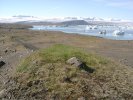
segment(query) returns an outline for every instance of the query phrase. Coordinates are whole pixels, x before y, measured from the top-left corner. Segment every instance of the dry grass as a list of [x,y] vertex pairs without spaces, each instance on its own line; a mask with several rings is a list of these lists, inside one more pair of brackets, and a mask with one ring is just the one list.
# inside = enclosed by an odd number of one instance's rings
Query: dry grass
[[[64,99],[71,100],[75,100],[80,97],[84,96],[87,99],[94,100],[98,99],[103,100],[123,100],[121,99],[129,100],[133,100],[133,76],[132,61],[133,41],[118,41],[108,40],[100,38],[95,37],[85,36],[74,34],[66,34],[62,32],[35,31],[27,30],[28,29],[6,28],[7,29],[0,28],[0,34],[1,36],[0,41],[5,41],[5,43],[0,42],[2,52],[8,47],[18,50],[19,51],[27,50],[27,48],[17,42],[13,40],[14,37],[34,46],[40,48],[45,48],[50,46],[54,44],[66,44],[64,45],[58,45],[45,49],[36,52],[31,55],[22,61],[20,65],[17,69],[16,76],[12,77],[14,82],[10,81],[6,89],[9,90],[9,94],[6,96],[12,96],[13,100],[17,99],[26,100],[24,99],[31,100],[36,99],[42,100],[47,99],[47,100],[51,99],[60,100],[58,99],[66,100]],[[89,67],[95,69],[94,73],[89,73],[83,70],[79,69],[74,66],[69,65],[65,63],[68,58],[73,57],[71,56],[75,56],[86,62]],[[108,60],[95,54],[86,53],[91,51],[98,53],[99,55],[103,55],[107,57],[111,57],[117,61]],[[126,59],[129,66],[125,66],[116,62],[122,59]],[[11,76],[8,72],[4,71],[3,76],[5,73]],[[79,47],[85,49],[86,51],[80,49],[75,47]],[[13,60],[13,63],[16,63],[18,61]],[[65,46],[69,44],[71,46]],[[12,73],[12,69],[10,72]],[[16,66],[13,67],[16,68]]]
[[[118,99],[116,100],[126,99],[128,100],[133,99],[133,95],[132,94],[133,90],[132,81],[132,77],[133,71],[121,65],[114,62],[95,55],[96,54],[89,54],[87,53],[83,50],[69,46],[63,45],[55,45],[51,47],[43,50],[41,50],[36,52],[22,61],[18,68],[14,78],[17,82],[17,86],[15,87],[19,86],[20,87],[16,90],[12,90],[15,94],[19,95],[17,99],[21,99],[20,98],[25,96],[26,98],[43,99],[43,98],[48,99],[54,98],[58,100],[59,99],[63,100],[65,99],[74,100],[82,96],[88,99],[93,99],[91,100],[98,99]],[[69,65],[65,63],[67,59],[71,58],[71,57],[75,56],[86,62],[87,66],[91,67],[92,68],[96,70],[92,73],[88,73],[86,70],[80,69],[74,66]]]

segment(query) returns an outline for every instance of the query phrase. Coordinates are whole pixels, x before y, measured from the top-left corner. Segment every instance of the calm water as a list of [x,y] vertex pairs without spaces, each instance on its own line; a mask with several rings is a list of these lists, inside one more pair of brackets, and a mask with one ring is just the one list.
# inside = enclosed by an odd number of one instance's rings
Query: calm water
[[[109,39],[118,40],[133,40],[133,27],[116,26],[95,26],[95,28],[94,30],[94,26],[90,26],[82,25],[83,26],[79,25],[81,26],[70,26],[66,27],[62,26],[33,26],[32,30],[40,30],[55,31],[60,31],[68,33],[74,33],[72,34],[77,33],[75,34],[79,33],[78,34],[88,35],[101,37]],[[120,30],[119,29],[125,32],[124,33],[123,35],[114,35],[114,31],[116,30]],[[101,34],[98,32],[104,31],[106,30],[106,34]]]

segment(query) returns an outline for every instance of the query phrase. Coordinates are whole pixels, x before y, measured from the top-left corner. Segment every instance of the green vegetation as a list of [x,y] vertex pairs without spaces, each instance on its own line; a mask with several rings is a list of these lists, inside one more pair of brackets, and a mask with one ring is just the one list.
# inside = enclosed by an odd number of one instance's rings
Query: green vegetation
[[[133,74],[131,70],[127,69],[126,68],[126,67],[118,64],[114,62],[98,56],[94,54],[90,54],[83,50],[69,46],[59,44],[53,46],[46,49],[41,50],[34,53],[22,61],[20,65],[18,66],[17,71],[14,77],[14,78],[19,85],[17,85],[18,90],[14,89],[14,94],[17,94],[19,98],[20,97],[24,95],[24,96],[28,98],[29,97],[35,99],[49,99],[53,98],[65,100],[67,99],[70,100],[74,100],[78,98],[83,96],[83,97],[91,99],[109,99],[113,98],[116,99],[129,98],[129,99],[133,98],[132,91],[133,93],[133,87],[131,83],[131,80],[130,75]],[[92,73],[89,73],[83,70],[82,70],[75,66],[72,66],[66,63],[67,60],[72,57],[76,57],[80,59],[85,62],[90,67],[96,70]]]
[[69,59],[72,57],[76,57],[87,63],[87,65],[92,66],[100,66],[102,64],[107,64],[108,62],[109,61],[101,57],[97,56],[93,54],[84,53],[86,52],[83,50],[81,50],[77,48],[72,48],[74,47],[59,44],[57,45],[55,45],[49,48],[42,50],[41,50],[26,58],[22,63],[18,69],[19,72],[23,72],[28,71],[34,67],[31,63],[32,62],[38,62],[40,67],[41,66],[44,64],[49,63],[64,63]]

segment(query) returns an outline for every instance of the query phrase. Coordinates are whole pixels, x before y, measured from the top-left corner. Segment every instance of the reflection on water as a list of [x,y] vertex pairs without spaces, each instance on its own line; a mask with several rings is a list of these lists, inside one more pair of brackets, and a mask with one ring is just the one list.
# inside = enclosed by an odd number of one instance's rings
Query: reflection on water
[[[68,33],[73,33],[73,34],[75,33],[87,35],[102,37],[104,38],[118,40],[133,40],[133,29],[132,27],[122,26],[93,26],[83,25],[80,25],[76,26],[66,26],[68,27],[62,26],[35,26],[31,29],[34,30],[41,30],[56,31],[60,31]],[[116,30],[120,31],[120,34],[114,34],[114,31],[118,31]]]

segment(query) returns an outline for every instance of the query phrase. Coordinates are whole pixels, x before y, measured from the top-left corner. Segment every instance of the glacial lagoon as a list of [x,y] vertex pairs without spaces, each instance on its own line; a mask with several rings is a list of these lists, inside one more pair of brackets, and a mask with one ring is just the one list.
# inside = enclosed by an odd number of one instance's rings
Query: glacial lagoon
[[[91,26],[85,25],[69,26],[55,26],[57,25],[50,26],[46,26],[40,25],[42,26],[33,26],[32,30],[39,30],[54,31],[61,31],[66,33],[77,34],[87,35],[100,37],[108,39],[119,40],[133,40],[133,27],[129,26]],[[114,30],[115,31],[117,30],[122,30],[120,31],[124,32],[124,34],[120,34],[118,35],[114,34]],[[102,32],[106,32],[107,33],[102,33]]]

